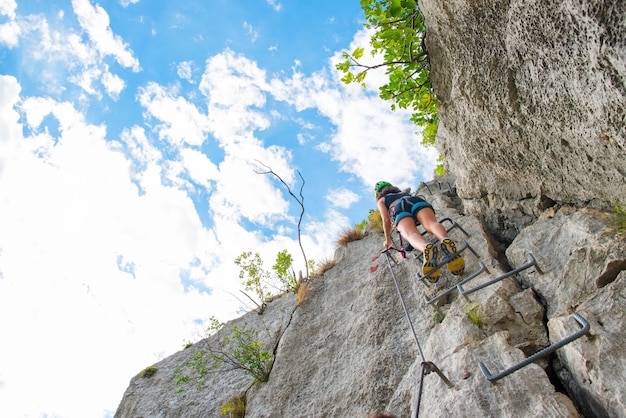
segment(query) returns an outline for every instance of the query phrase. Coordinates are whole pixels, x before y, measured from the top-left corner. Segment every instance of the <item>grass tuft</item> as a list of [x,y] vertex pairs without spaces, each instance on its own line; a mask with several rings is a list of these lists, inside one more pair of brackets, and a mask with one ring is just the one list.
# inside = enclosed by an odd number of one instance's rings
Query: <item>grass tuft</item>
[[296,296],[296,306],[300,306],[303,302],[306,296],[308,291],[308,287],[310,282],[306,281],[300,284],[297,291]]
[[343,231],[341,235],[337,241],[337,244],[341,246],[354,241],[360,240],[364,237],[364,233],[356,228],[348,228]]
[[626,204],[616,203],[614,207],[613,214],[609,222],[609,227],[611,227],[615,233],[620,234],[626,234]]
[[466,306],[466,313],[468,318],[473,324],[479,328],[482,328],[482,317],[481,306],[476,303],[473,304],[469,302]]

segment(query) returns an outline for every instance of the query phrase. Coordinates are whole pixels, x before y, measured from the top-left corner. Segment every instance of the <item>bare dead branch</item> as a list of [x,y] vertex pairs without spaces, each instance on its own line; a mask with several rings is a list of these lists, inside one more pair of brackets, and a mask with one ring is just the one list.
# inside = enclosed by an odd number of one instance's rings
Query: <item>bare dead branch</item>
[[296,170],[302,182],[299,193],[299,198],[295,195],[288,184],[277,174],[268,166],[258,160],[254,160],[267,169],[264,171],[254,171],[258,174],[270,174],[274,176],[284,185],[288,192],[293,198],[300,206],[301,210],[297,225],[298,243],[304,260],[306,273],[306,277],[309,277],[308,261],[302,244],[301,235],[301,225],[303,217],[305,211],[304,202],[303,189],[305,181],[299,170]]

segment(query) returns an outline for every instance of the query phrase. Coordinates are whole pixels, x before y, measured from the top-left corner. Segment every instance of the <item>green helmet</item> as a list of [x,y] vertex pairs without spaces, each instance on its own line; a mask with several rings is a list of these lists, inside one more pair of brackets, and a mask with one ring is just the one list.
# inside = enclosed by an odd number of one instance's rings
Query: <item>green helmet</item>
[[384,187],[391,186],[392,186],[392,184],[388,182],[384,181],[380,181],[376,183],[374,189],[374,195],[376,198],[377,193],[381,191]]

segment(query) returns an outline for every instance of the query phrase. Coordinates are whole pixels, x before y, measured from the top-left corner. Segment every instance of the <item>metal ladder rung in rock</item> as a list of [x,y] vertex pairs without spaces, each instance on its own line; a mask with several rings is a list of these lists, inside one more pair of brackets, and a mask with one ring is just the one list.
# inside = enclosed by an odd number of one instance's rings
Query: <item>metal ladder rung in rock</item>
[[[422,185],[428,190],[431,195],[432,193],[427,183],[422,182],[421,185]],[[448,181],[447,183],[448,189],[451,194],[453,191],[452,186]],[[438,183],[439,190],[443,189],[442,188],[441,184],[443,183],[439,182]]]
[[543,349],[520,362],[512,366],[507,369],[496,374],[491,374],[483,362],[479,361],[478,365],[486,379],[491,382],[494,382],[520,369],[533,362],[554,352],[565,345],[575,340],[588,333],[590,326],[588,322],[579,314],[575,312],[572,315],[574,318],[582,328],[573,334],[556,343],[549,346]]
[[[453,192],[452,187],[452,185],[448,182],[446,182],[447,188],[448,186],[448,191],[452,193]],[[441,190],[442,188],[442,182],[438,182],[439,189]]]
[[[468,238],[471,235],[465,231],[458,223],[450,218],[444,218],[437,222],[443,225],[444,222],[450,222],[451,224],[449,227],[445,228],[446,232],[450,232],[452,229],[456,228],[460,229]],[[424,230],[420,235],[424,235],[428,232]]]
[[542,273],[534,257],[531,253],[528,253],[528,262],[521,266],[502,275],[497,277],[494,279],[467,290],[463,288],[463,282],[458,283],[456,286],[460,294],[468,301],[467,295],[499,282],[520,272],[534,266],[537,272]]
[[[436,264],[435,268],[427,273],[426,275],[420,275],[418,271],[416,274],[418,280],[426,284],[427,283],[423,280],[428,278],[435,272],[439,270],[446,265],[456,257],[447,257],[443,262]],[[462,244],[460,248],[456,250],[455,256],[459,255],[461,253],[468,248],[478,259],[479,257],[475,251],[465,240],[461,240]],[[415,257],[419,259],[419,256]]]
[[430,305],[443,317],[444,315],[438,306],[432,304],[435,302],[449,294],[456,289],[458,285],[461,285],[467,283],[477,277],[484,272],[488,272],[487,268],[483,262],[479,261],[479,270],[478,270],[469,276],[458,283],[450,287],[446,290],[429,300],[424,294],[424,299],[426,303]]

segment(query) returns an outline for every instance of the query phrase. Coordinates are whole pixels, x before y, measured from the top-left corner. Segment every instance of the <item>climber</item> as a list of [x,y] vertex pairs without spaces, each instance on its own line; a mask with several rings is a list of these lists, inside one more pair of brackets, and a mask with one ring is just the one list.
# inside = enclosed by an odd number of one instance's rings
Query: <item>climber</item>
[[[425,230],[435,236],[439,241],[439,246],[445,258],[450,260],[447,266],[451,273],[457,275],[462,273],[466,264],[462,256],[456,256],[456,243],[449,238],[445,229],[436,219],[434,209],[431,204],[417,196],[413,196],[384,181],[380,181],[375,184],[374,193],[381,216],[385,238],[384,247],[388,248],[392,246],[391,235],[392,222],[403,238],[407,240],[412,247],[423,253],[423,260],[422,275],[426,275],[437,267],[437,248],[432,243],[428,243],[417,229],[417,225],[421,224]],[[436,279],[441,273],[439,269],[431,274],[431,278]]]

